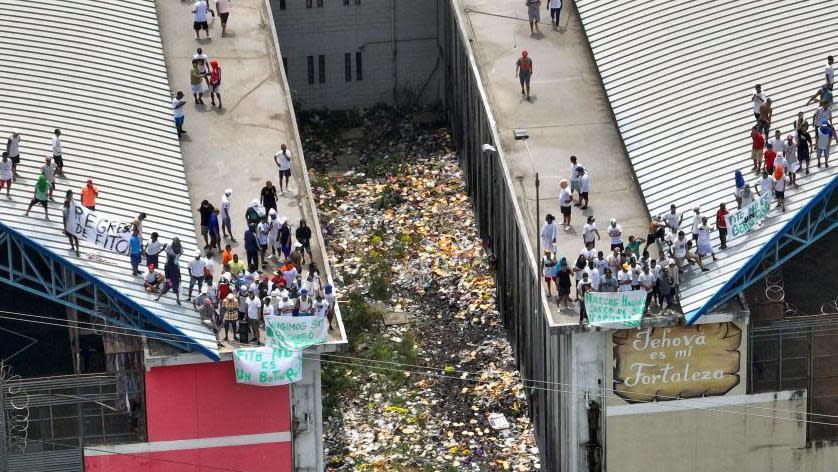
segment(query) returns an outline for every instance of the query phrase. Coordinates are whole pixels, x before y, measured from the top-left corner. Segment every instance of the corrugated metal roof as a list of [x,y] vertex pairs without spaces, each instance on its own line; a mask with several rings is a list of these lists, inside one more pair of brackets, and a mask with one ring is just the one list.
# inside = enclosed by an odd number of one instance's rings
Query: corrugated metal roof
[[[664,214],[674,202],[679,212],[699,206],[705,216],[714,215],[721,201],[734,210],[734,170],[740,169],[752,185],[756,180],[750,157],[750,130],[754,123],[750,97],[755,84],[760,83],[767,96],[773,99],[774,121],[784,136],[791,133],[796,115],[801,110],[811,122],[815,105],[803,106],[823,82],[826,57],[838,48],[830,15],[818,14],[826,8],[838,6],[836,1],[789,0],[761,1],[734,0],[701,2],[686,1],[576,0],[579,12],[628,154],[650,213]],[[712,308],[712,298],[731,278],[736,278],[766,244],[827,186],[835,185],[838,162],[827,169],[814,167],[809,176],[798,174],[799,187],[787,191],[786,214],[773,209],[763,226],[743,238],[731,241],[708,273],[692,272],[681,286],[682,307],[689,320]],[[685,217],[684,224],[690,226],[691,217]]]
[[[0,4],[0,84],[0,136],[3,148],[12,128],[21,130],[21,175],[13,189],[11,202],[0,194],[0,221],[81,269],[129,299],[144,315],[156,318],[199,343],[203,352],[217,358],[215,336],[204,325],[189,303],[178,307],[170,296],[156,303],[143,289],[140,279],[131,276],[127,257],[96,250],[101,259],[78,258],[71,254],[61,226],[61,202],[66,188],[79,192],[88,176],[94,178],[100,192],[96,210],[129,222],[143,210],[150,215],[144,225],[145,236],[156,230],[166,242],[177,235],[184,246],[185,262],[196,249],[195,227],[178,139],[173,126],[170,91],[153,1],[81,0],[3,0]],[[57,179],[56,202],[50,205],[51,222],[44,221],[36,207],[28,218],[23,215],[33,190],[36,172],[49,152],[53,128],[61,128],[66,177]],[[189,280],[184,266],[184,282]]]

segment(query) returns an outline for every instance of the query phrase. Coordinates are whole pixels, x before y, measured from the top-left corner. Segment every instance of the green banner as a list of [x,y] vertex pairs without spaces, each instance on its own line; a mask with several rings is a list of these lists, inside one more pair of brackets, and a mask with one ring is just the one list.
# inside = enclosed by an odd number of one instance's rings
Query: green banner
[[619,329],[626,328],[639,328],[645,307],[646,292],[642,290],[623,292],[586,292],[585,297],[585,305],[590,325]]
[[290,350],[301,350],[314,345],[328,342],[328,323],[325,316],[281,316],[269,315],[265,317],[266,346]]
[[728,230],[728,241],[741,236],[749,231],[762,222],[770,211],[773,200],[773,193],[767,192],[742,209],[732,212],[725,216],[725,220]]

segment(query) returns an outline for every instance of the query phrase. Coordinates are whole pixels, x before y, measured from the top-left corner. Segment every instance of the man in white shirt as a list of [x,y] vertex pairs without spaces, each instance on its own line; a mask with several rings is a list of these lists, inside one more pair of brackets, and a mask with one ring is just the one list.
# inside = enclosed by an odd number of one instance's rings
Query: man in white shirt
[[281,196],[284,192],[285,189],[290,191],[289,184],[291,173],[291,153],[287,148],[286,144],[282,144],[280,150],[275,154],[274,159],[275,162],[278,167],[279,175],[279,192]]
[[20,156],[19,147],[21,139],[20,133],[16,128],[7,140],[6,147],[6,153],[11,161],[12,163],[13,180],[14,182],[19,175],[17,171],[17,166],[20,162]]
[[221,198],[221,203],[220,207],[221,211],[220,218],[221,216],[221,227],[223,235],[225,238],[229,237],[231,241],[235,243],[236,239],[233,236],[231,225],[231,199],[232,189],[224,189],[224,193]]
[[579,204],[581,204],[581,210],[587,209],[589,201],[590,182],[590,178],[585,169],[580,166],[577,171],[579,176]]
[[588,216],[586,224],[583,229],[583,243],[585,247],[591,249],[595,246],[596,240],[601,239],[601,237],[596,226],[595,221],[596,221],[594,216]]
[[[570,190],[571,196],[575,192],[581,193],[579,185],[579,175],[578,171],[581,166],[577,162],[577,156],[570,156],[571,165],[570,168]],[[581,202],[577,201],[577,203],[573,206],[580,206]]]
[[183,100],[184,95],[182,91],[178,91],[172,101],[172,106],[177,132],[179,137],[183,134],[187,132],[183,127],[183,125],[185,118],[185,111],[184,107],[187,101]]
[[786,145],[784,140],[782,139],[780,130],[776,130],[774,137],[768,140],[768,143],[777,154],[779,156],[784,154]]
[[192,56],[192,60],[197,62],[198,66],[198,70],[206,77],[208,77],[210,72],[209,65],[209,59],[208,55],[203,52],[202,48],[198,47],[195,54]]
[[49,185],[48,198],[54,201],[53,194],[55,187],[55,181],[56,169],[52,163],[51,157],[47,156],[45,159],[45,164],[41,167],[40,171],[45,177]]
[[560,211],[563,217],[564,230],[567,231],[571,229],[571,206],[573,201],[572,190],[568,188],[568,181],[563,178],[560,182],[560,186],[561,190],[559,195]]
[[655,276],[650,271],[650,266],[643,266],[642,271],[639,277],[639,282],[640,288],[646,292],[645,313],[648,313],[651,304],[655,299],[654,294]]
[[230,0],[216,0],[216,9],[220,17],[222,29],[222,37],[226,36],[226,27],[229,15],[230,9]]
[[553,254],[555,254],[558,246],[556,245],[558,233],[558,226],[556,225],[554,216],[548,213],[546,216],[546,221],[541,230],[541,239],[542,249],[549,251]]
[[193,21],[193,27],[195,31],[196,39],[200,39],[200,30],[204,30],[207,39],[211,39],[209,33],[208,18],[207,16],[209,8],[207,2],[204,0],[198,0],[193,5],[192,13],[194,14]]
[[699,259],[704,256],[711,255],[713,261],[717,260],[713,251],[710,236],[710,225],[708,225],[706,216],[704,217],[699,228],[699,233],[697,241],[697,247],[696,252]]
[[817,167],[821,168],[821,157],[823,157],[825,162],[825,166],[828,167],[828,159],[832,139],[835,134],[834,130],[831,125],[822,124],[816,128],[817,139],[816,142],[817,143],[816,147]]
[[688,244],[683,231],[679,231],[678,236],[673,243],[672,250],[675,261],[679,271],[681,266],[685,260],[696,263],[702,271],[710,270],[704,267],[700,259],[693,254],[689,249]]
[[693,241],[697,241],[698,237],[698,229],[701,224],[702,216],[700,213],[700,209],[697,205],[694,209],[694,213],[691,228],[692,237]]
[[610,246],[612,250],[617,249],[620,251],[624,251],[624,243],[622,237],[622,229],[617,223],[616,219],[612,218],[610,221],[610,225],[608,229],[608,235],[610,239]]
[[54,131],[54,136],[52,139],[51,144],[53,159],[56,165],[56,169],[59,175],[63,175],[63,164],[62,145],[60,140],[61,132],[57,127]]
[[679,217],[677,213],[676,205],[672,204],[670,207],[670,212],[665,215],[663,219],[667,227],[673,232],[678,232],[681,224],[683,220],[683,214]]
[[252,291],[248,291],[247,298],[245,302],[248,321],[251,333],[254,338],[253,343],[257,345],[261,345],[259,338],[259,319],[262,306],[262,302],[259,298],[255,297],[255,293]]
[[600,272],[594,260],[590,260],[588,264],[588,268],[586,270],[587,273],[591,282],[591,287],[593,291],[599,291],[599,287],[601,278]]
[[782,211],[785,212],[784,199],[784,195],[788,182],[788,177],[784,172],[779,179],[770,178],[774,181],[772,186],[774,194],[777,199],[778,203],[777,207],[782,208]]
[[827,56],[827,64],[825,68],[825,81],[827,85],[833,85],[834,83],[833,56]]
[[632,275],[629,269],[630,267],[628,263],[623,263],[621,270],[617,274],[617,280],[619,285],[618,292],[627,292],[632,290]]
[[766,95],[762,92],[760,84],[755,85],[755,92],[752,96],[753,112],[758,123],[760,120],[760,108],[766,101]]
[[10,199],[10,191],[14,177],[13,168],[13,164],[6,152],[3,152],[2,156],[2,160],[0,160],[0,191],[6,186],[6,197]]
[[196,250],[194,258],[188,265],[190,276],[189,288],[187,301],[191,301],[191,295],[193,287],[197,284],[198,288],[198,293],[200,293],[204,282],[204,273],[205,263],[202,258],[202,254],[200,250]]
[[773,186],[774,182],[772,177],[768,173],[767,171],[763,170],[762,173],[762,179],[759,183],[759,187],[756,187],[757,193],[760,196],[764,195],[773,191]]

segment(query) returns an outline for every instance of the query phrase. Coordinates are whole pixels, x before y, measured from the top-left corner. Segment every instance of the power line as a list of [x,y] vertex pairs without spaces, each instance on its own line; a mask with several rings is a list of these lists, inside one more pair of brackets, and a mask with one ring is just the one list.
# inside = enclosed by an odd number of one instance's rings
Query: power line
[[[446,371],[440,368],[425,366],[419,366],[348,356],[342,357],[364,362],[362,363],[325,360],[321,357],[310,357],[303,355],[305,359],[333,364],[395,372],[408,373],[443,379],[488,384],[489,382],[474,378],[466,378],[406,369],[398,369],[368,365],[369,362],[389,363],[406,367]],[[619,396],[589,392],[591,388],[568,383],[541,381],[520,378],[523,387],[532,390],[599,397],[604,399],[608,398],[620,400],[625,400]],[[735,411],[657,402],[653,399],[636,402],[663,406],[667,405],[689,410],[703,410],[774,419],[832,426],[838,426],[838,423],[833,423],[810,420]],[[830,418],[838,418],[838,416],[823,414],[764,407],[749,406],[749,408],[801,415],[809,415]],[[22,319],[0,316],[1,319],[67,328],[74,327],[70,325],[33,320]],[[678,397],[664,396],[664,398],[684,400],[693,402],[735,407],[740,406],[702,399],[683,399]],[[549,385],[570,386],[571,390],[543,387],[528,385],[524,382],[543,383]],[[99,331],[120,335],[140,337],[149,337],[144,335],[140,335],[117,331],[109,331],[105,329]],[[468,375],[478,375],[486,372],[454,371]],[[597,386],[596,390],[603,390],[607,392],[615,392],[616,390]],[[183,341],[184,344],[201,345],[197,342]],[[114,328],[109,325],[100,325],[106,328]],[[577,388],[585,388],[584,392],[578,391]],[[26,317],[27,314],[17,313]],[[334,354],[322,353],[327,356]],[[133,330],[125,328],[126,332]]]

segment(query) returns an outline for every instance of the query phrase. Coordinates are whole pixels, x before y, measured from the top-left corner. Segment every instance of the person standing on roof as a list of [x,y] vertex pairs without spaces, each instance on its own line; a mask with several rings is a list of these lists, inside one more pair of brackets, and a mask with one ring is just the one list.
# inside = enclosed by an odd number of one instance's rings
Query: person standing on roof
[[56,165],[56,170],[59,175],[64,175],[63,170],[63,153],[62,146],[60,138],[61,134],[61,130],[57,128],[54,131],[54,136],[51,141],[52,155],[54,161]]
[[817,129],[817,145],[816,149],[817,167],[821,168],[821,157],[823,157],[825,167],[828,167],[828,160],[832,138],[835,134],[835,131],[833,127],[825,121],[822,121]]
[[777,199],[778,203],[777,207],[781,208],[783,212],[785,212],[784,197],[785,191],[789,180],[785,173],[784,169],[781,167],[777,167],[774,174],[772,188],[774,192],[774,195]]
[[295,234],[296,239],[300,245],[299,251],[302,257],[301,263],[305,263],[305,254],[308,254],[310,259],[313,259],[310,244],[312,233],[310,227],[308,227],[305,219],[301,219],[299,222],[299,227],[296,229]]
[[164,273],[165,281],[163,286],[155,301],[159,301],[162,296],[170,290],[175,294],[177,305],[181,305],[179,294],[181,279],[180,269],[175,258],[168,257],[166,263],[165,262]]
[[260,193],[260,202],[265,208],[265,210],[269,212],[271,209],[276,210],[277,208],[277,194],[276,187],[273,186],[272,182],[268,180],[265,185],[262,189]]
[[213,59],[209,62],[210,66],[210,70],[208,82],[211,101],[211,106],[215,107],[215,99],[218,98],[218,108],[222,109],[222,102],[220,93],[221,81],[221,69],[217,59]]
[[21,136],[18,130],[15,129],[7,140],[6,147],[6,153],[11,161],[12,163],[13,181],[16,181],[16,179],[19,175],[17,171],[17,166],[20,162],[20,156],[19,145],[21,140]]
[[81,190],[81,205],[90,210],[95,211],[96,199],[99,195],[98,191],[98,187],[94,186],[92,178],[88,178],[85,186]]
[[172,108],[177,132],[179,137],[183,134],[187,132],[183,127],[183,124],[185,120],[185,107],[186,101],[183,99],[184,95],[182,91],[178,91],[172,101]]
[[556,225],[554,216],[548,213],[545,218],[545,224],[542,226],[540,235],[542,248],[543,250],[548,251],[552,254],[555,254],[557,247],[558,226]]
[[244,247],[245,247],[248,270],[252,270],[253,267],[259,267],[259,246],[256,234],[256,225],[251,225],[245,230],[244,237]]
[[777,152],[773,148],[772,144],[767,144],[764,154],[764,168],[769,174],[773,173],[774,163],[777,156]]
[[193,5],[192,14],[193,12],[193,28],[195,31],[196,39],[200,39],[200,31],[204,29],[207,39],[211,39],[209,32],[208,18],[207,14],[209,10],[209,6],[205,0],[197,0]]
[[796,181],[796,174],[800,168],[800,164],[797,158],[797,153],[798,147],[793,135],[789,134],[786,138],[786,142],[784,147],[785,151],[785,158],[788,164],[788,173],[791,185],[797,186]]
[[233,236],[231,225],[231,199],[232,189],[224,189],[224,193],[221,198],[221,225],[222,233],[225,238],[229,237],[233,243],[237,241]]
[[49,220],[48,211],[48,200],[49,184],[45,176],[41,173],[35,185],[33,198],[30,203],[24,215],[27,216],[34,205],[39,204],[44,208],[45,220]]
[[279,182],[279,194],[283,195],[285,190],[290,190],[289,186],[291,173],[291,154],[286,145],[287,144],[282,144],[280,150],[274,156],[274,160],[278,168]]
[[44,165],[40,169],[41,173],[45,176],[49,184],[49,189],[48,196],[49,200],[54,200],[53,195],[55,188],[56,168],[52,162],[52,157],[46,156]]
[[560,182],[560,187],[561,189],[559,197],[560,211],[562,215],[563,219],[564,230],[567,231],[571,229],[571,211],[573,200],[573,196],[569,190],[568,181],[563,178]]
[[134,228],[131,236],[129,240],[130,258],[130,262],[132,270],[132,275],[136,276],[140,275],[138,267],[142,259],[142,240],[138,229]]
[[152,232],[150,239],[145,248],[146,260],[146,265],[154,265],[155,269],[159,267],[159,255],[167,248],[167,244],[159,242],[159,234],[156,232]]
[[720,249],[725,250],[727,247],[726,243],[727,235],[727,223],[725,218],[729,213],[726,209],[725,203],[721,203],[719,209],[716,214],[716,226],[719,232],[720,244]]
[[209,232],[209,221],[214,209],[212,205],[206,200],[202,200],[200,207],[196,210],[200,216],[200,231],[205,243],[204,249],[210,248],[208,236]]
[[624,251],[624,242],[622,238],[622,228],[617,223],[617,219],[611,218],[609,224],[608,231],[608,235],[610,239],[610,247],[612,251],[616,249],[620,251]]
[[196,104],[204,104],[202,97],[205,90],[205,80],[204,75],[199,66],[199,61],[192,59],[192,66],[190,70],[190,80],[191,90]]
[[766,102],[766,97],[761,88],[761,84],[756,84],[754,88],[755,92],[750,99],[752,99],[753,111],[757,124],[759,124],[760,120],[760,109],[762,105]]
[[[70,206],[73,199],[73,194],[72,190],[67,190],[65,194],[65,200],[63,203],[63,221],[67,221],[69,214],[70,210]],[[76,257],[80,256],[79,241],[78,237],[73,234],[65,230],[64,229],[64,233],[68,238],[70,245],[72,251],[75,251]]]
[[797,154],[798,160],[802,165],[805,161],[806,169],[806,175],[809,175],[810,154],[811,155],[813,144],[811,135],[808,131],[809,126],[808,122],[805,121],[797,133]]
[[[570,175],[569,179],[570,183],[570,191],[571,195],[575,192],[580,195],[580,186],[579,175],[578,171],[582,166],[578,164],[576,156],[570,156],[570,160],[571,164],[570,169]],[[573,206],[581,206],[579,199]]]
[[[230,11],[230,0],[216,0],[216,9],[220,17],[221,24],[222,28],[221,36],[224,37],[227,35],[226,28]],[[220,109],[220,103],[219,106]]]
[[528,10],[528,15],[530,30],[532,35],[539,31],[538,24],[540,20],[540,10],[541,0],[525,0],[525,5]]
[[832,125],[832,111],[829,103],[825,101],[821,101],[819,106],[814,113],[812,125],[816,127],[820,126],[825,121]]
[[753,162],[752,170],[759,173],[761,167],[763,156],[763,150],[765,143],[765,139],[759,131],[759,126],[757,125],[752,127],[751,133],[752,147],[751,155]]
[[193,287],[197,284],[199,294],[200,294],[204,283],[204,277],[205,275],[204,270],[206,266],[205,262],[202,258],[202,252],[199,250],[195,250],[194,258],[188,265],[190,277],[187,301],[190,301]]
[[547,9],[550,13],[554,31],[558,30],[562,6],[562,0],[548,0]]
[[13,163],[9,158],[7,153],[3,151],[0,161],[0,190],[6,187],[6,197],[11,200],[10,191],[14,178],[14,174],[12,169]]
[[701,220],[698,231],[698,236],[696,241],[697,245],[696,253],[700,260],[703,256],[710,255],[713,261],[717,260],[711,244],[710,233],[711,229],[706,217],[702,217]]
[[833,64],[834,60],[832,55],[827,57],[827,64],[825,68],[825,83],[828,85],[834,85],[834,73]]
[[677,213],[677,208],[675,204],[671,204],[670,208],[670,212],[665,215],[663,219],[667,227],[670,228],[673,233],[677,233],[683,220],[683,213],[679,217]]
[[767,139],[769,137],[771,124],[773,115],[772,100],[771,98],[767,98],[765,103],[759,107],[760,120],[758,125]]
[[[526,96],[528,101],[530,97],[530,82],[533,71],[533,61],[528,55],[528,51],[524,49],[521,56],[516,60],[516,78],[518,76],[521,87],[521,94]],[[536,11],[539,9],[536,6]]]

